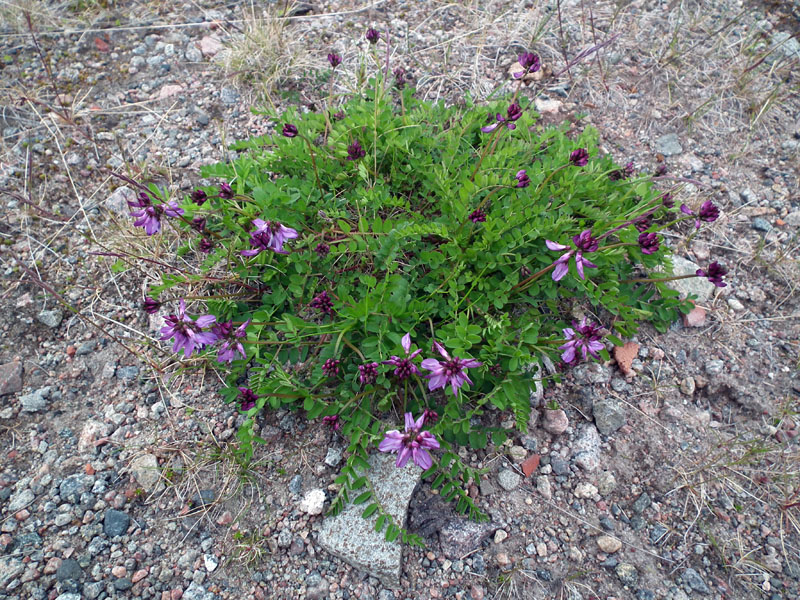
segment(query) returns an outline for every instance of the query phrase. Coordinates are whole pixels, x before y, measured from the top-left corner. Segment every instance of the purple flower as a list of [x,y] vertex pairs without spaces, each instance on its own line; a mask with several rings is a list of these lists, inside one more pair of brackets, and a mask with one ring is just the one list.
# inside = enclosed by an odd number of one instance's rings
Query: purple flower
[[220,185],[220,189],[218,193],[218,197],[224,199],[231,199],[235,196],[231,187],[228,183],[223,183]]
[[518,59],[519,64],[523,67],[523,71],[513,73],[513,76],[516,80],[528,73],[537,72],[541,66],[539,57],[534,53],[526,53],[519,54]]
[[201,189],[195,189],[191,195],[192,201],[199,206],[200,206],[206,202],[208,198],[206,192]]
[[718,208],[710,201],[706,201],[701,206],[697,214],[693,213],[685,203],[681,205],[680,210],[685,214],[696,217],[695,227],[699,229],[701,221],[710,223],[716,221],[720,213]]
[[644,216],[639,218],[634,221],[634,226],[640,233],[646,231],[651,225],[651,220],[648,216]]
[[555,261],[555,267],[553,271],[552,278],[555,282],[560,280],[568,273],[568,260],[575,254],[575,263],[577,271],[581,279],[585,279],[584,268],[597,268],[597,266],[583,257],[583,253],[589,253],[597,251],[598,247],[598,240],[591,235],[591,230],[585,230],[580,234],[573,237],[574,249],[566,245],[559,244],[549,240],[545,240],[546,246],[553,251],[559,251],[568,250],[564,254]]
[[290,239],[294,239],[298,237],[298,232],[294,229],[286,227],[276,221],[271,222],[258,219],[254,219],[251,223],[257,227],[253,232],[250,232],[250,242],[252,249],[240,252],[245,256],[254,256],[265,250],[269,249],[276,253],[289,254],[283,247],[284,243]]
[[348,146],[347,151],[347,155],[346,159],[350,161],[354,161],[364,157],[366,153],[358,140],[357,140]]
[[326,416],[322,418],[323,423],[331,427],[335,431],[339,431],[341,428],[341,423],[339,415],[329,415],[331,416]]
[[258,397],[251,389],[243,387],[239,387],[240,392],[238,396],[240,403],[240,410],[247,411],[255,407]]
[[434,424],[438,421],[439,417],[438,413],[434,410],[426,408],[423,412],[423,422],[426,424]]
[[299,132],[295,125],[289,123],[285,123],[282,130],[282,136],[289,138],[293,138],[297,136]]
[[659,240],[656,233],[641,233],[638,237],[638,243],[643,254],[652,254],[659,250]]
[[417,355],[421,353],[421,348],[410,353],[411,344],[410,331],[401,340],[401,345],[405,352],[406,356],[402,358],[397,356],[393,355],[387,360],[381,363],[395,366],[394,376],[400,380],[403,380],[413,375],[418,375],[419,371],[412,361]]
[[698,269],[695,274],[699,277],[705,277],[717,287],[725,287],[728,285],[722,280],[723,276],[727,274],[727,270],[717,262],[713,261],[709,266],[707,270]]
[[315,247],[314,251],[318,256],[321,259],[325,258],[329,253],[330,251],[330,246],[322,241]]
[[397,67],[399,68],[394,69],[393,73],[395,77],[395,84],[398,89],[404,89],[406,82],[405,74],[405,70],[401,67]]
[[457,395],[459,388],[465,383],[473,384],[466,374],[465,369],[480,366],[483,364],[475,359],[463,359],[456,357],[451,357],[440,343],[434,341],[434,346],[446,361],[440,361],[436,359],[426,359],[422,361],[421,366],[432,373],[426,376],[429,380],[429,390],[431,391],[451,385],[454,396]]
[[405,432],[394,430],[387,431],[384,440],[380,442],[378,449],[382,452],[398,453],[396,467],[403,468],[411,457],[416,465],[425,470],[429,469],[432,465],[432,459],[427,449],[438,449],[440,446],[433,434],[427,431],[421,431],[424,424],[424,414],[415,421],[411,412],[405,414]]
[[145,297],[142,304],[142,307],[145,312],[149,314],[154,314],[158,312],[160,308],[161,304],[154,299],[149,297]]
[[661,198],[662,204],[665,208],[670,209],[674,207],[675,202],[671,193],[665,193]]
[[563,333],[567,342],[558,348],[564,351],[561,356],[564,363],[573,364],[577,362],[579,351],[584,361],[589,354],[594,357],[600,359],[598,352],[604,348],[604,344],[600,341],[602,337],[600,327],[590,322],[584,316],[580,324],[573,322],[574,330],[571,328],[564,328]]
[[232,320],[212,327],[212,332],[220,339],[224,340],[220,347],[217,358],[217,363],[230,363],[237,359],[237,352],[243,360],[247,358],[244,348],[240,340],[246,337],[246,328],[252,320],[249,319],[234,330]]
[[377,368],[379,363],[375,362],[370,363],[366,363],[358,366],[359,372],[359,383],[362,385],[366,385],[374,383],[376,381],[378,373]]
[[[184,210],[178,207],[177,202],[173,200],[166,204],[145,206],[139,211],[132,211],[131,215],[138,218],[134,222],[134,226],[138,226],[143,227],[147,235],[153,235],[159,231],[161,227],[161,216],[166,215],[172,217],[178,217],[184,214]],[[141,196],[147,197],[145,193],[140,193],[140,201],[145,201]]]
[[213,241],[208,238],[203,237],[198,244],[198,249],[200,252],[208,254],[214,247]]
[[332,301],[327,292],[328,291],[323,291],[318,295],[309,303],[309,307],[313,308],[317,308],[321,312],[325,314],[331,315],[333,312],[333,305]]
[[609,177],[612,181],[616,181],[629,178],[633,175],[634,171],[634,166],[633,162],[628,162],[623,169],[618,169],[614,170],[609,173]]
[[201,233],[205,230],[206,222],[206,218],[199,216],[195,216],[191,223],[191,227],[195,230]]
[[329,62],[333,69],[334,69],[341,64],[342,60],[341,56],[335,53],[330,53],[326,56]]
[[211,315],[200,316],[195,321],[185,314],[185,302],[182,298],[179,303],[179,308],[177,314],[170,314],[164,318],[166,326],[160,329],[162,334],[161,340],[173,339],[173,352],[178,352],[183,349],[185,358],[190,357],[195,348],[200,349],[216,341],[217,337],[212,331],[201,331],[217,322],[215,317]]
[[471,213],[468,218],[474,223],[482,222],[486,222],[486,216],[485,212],[480,209],[477,209]]
[[515,187],[520,188],[524,188],[530,186],[530,180],[527,174],[525,169],[518,171],[515,176],[517,183]]
[[583,148],[579,148],[571,152],[569,159],[572,164],[576,166],[584,166],[588,164],[589,155],[587,150]]
[[341,360],[331,358],[326,360],[322,367],[322,371],[324,375],[331,377],[338,375],[339,371],[339,367]]
[[493,131],[503,124],[505,123],[507,128],[511,130],[515,129],[517,125],[513,122],[520,118],[522,114],[522,110],[519,104],[513,103],[507,108],[507,114],[504,118],[499,112],[495,116],[496,122],[481,128],[481,131],[485,133],[489,133]]
[[132,208],[143,208],[153,205],[150,197],[145,191],[140,191],[135,201],[128,201],[127,204]]
[[380,38],[380,33],[376,30],[372,28],[369,28],[366,33],[365,36],[369,43],[373,45],[377,43]]

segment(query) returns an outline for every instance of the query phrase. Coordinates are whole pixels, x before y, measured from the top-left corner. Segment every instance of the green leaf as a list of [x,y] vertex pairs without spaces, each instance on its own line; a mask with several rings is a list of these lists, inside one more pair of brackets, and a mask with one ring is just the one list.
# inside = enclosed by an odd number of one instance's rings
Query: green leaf
[[362,516],[364,519],[368,518],[372,515],[378,510],[379,506],[377,503],[374,503],[370,505],[363,511]]

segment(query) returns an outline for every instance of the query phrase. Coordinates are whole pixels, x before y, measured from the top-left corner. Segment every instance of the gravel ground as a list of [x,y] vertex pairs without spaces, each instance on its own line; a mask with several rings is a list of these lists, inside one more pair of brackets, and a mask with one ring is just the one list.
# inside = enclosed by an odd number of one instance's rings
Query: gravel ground
[[[224,159],[226,142],[271,132],[274,124],[248,110],[264,101],[259,69],[225,71],[226,56],[236,58],[251,9],[237,2],[172,5],[120,1],[108,12],[95,3],[79,14],[43,3],[34,16],[37,43],[9,8],[2,28],[3,141],[0,165],[0,257],[3,269],[0,360],[0,598],[237,598],[649,598],[800,598],[798,299],[800,96],[796,95],[800,51],[797,3],[685,3],[632,2],[625,6],[564,2],[562,12],[525,2],[474,2],[463,7],[429,2],[381,2],[368,11],[354,2],[321,3],[288,24],[285,69],[271,101],[314,111],[322,99],[313,75],[331,48],[354,59],[365,27],[391,28],[397,50],[392,59],[407,66],[422,96],[458,103],[468,91],[479,98],[508,83],[507,68],[524,47],[540,52],[548,73],[559,73],[580,52],[619,32],[612,43],[557,76],[549,76],[527,88],[547,124],[581,115],[601,132],[603,149],[641,168],[667,167],[666,187],[679,178],[686,183],[679,200],[694,204],[709,197],[722,207],[722,218],[686,245],[671,239],[675,254],[698,265],[717,258],[729,268],[728,288],[703,290],[694,313],[662,335],[646,327],[614,362],[579,366],[539,397],[529,433],[483,451],[461,450],[465,461],[488,472],[468,490],[492,520],[479,526],[459,519],[423,484],[412,499],[408,525],[427,539],[427,547],[405,549],[400,588],[394,589],[324,552],[315,541],[323,518],[306,496],[315,489],[330,494],[345,442],[301,413],[264,414],[259,434],[268,441],[249,466],[240,465],[231,449],[240,416],[220,401],[214,373],[172,365],[154,337],[159,321],[138,309],[143,285],[157,274],[149,265],[129,265],[99,254],[121,248],[160,259],[170,256],[169,241],[145,239],[132,229],[115,169],[186,192],[199,182],[199,166]],[[555,398],[564,411],[544,409]]]

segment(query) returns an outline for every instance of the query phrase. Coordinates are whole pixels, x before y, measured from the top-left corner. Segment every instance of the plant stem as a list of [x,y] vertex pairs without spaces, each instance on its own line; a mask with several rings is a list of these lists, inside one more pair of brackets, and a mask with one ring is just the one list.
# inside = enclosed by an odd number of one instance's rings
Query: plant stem
[[306,144],[309,150],[316,181],[317,188],[319,189],[321,196],[325,196],[319,180],[314,151],[310,141],[304,134],[299,134]]

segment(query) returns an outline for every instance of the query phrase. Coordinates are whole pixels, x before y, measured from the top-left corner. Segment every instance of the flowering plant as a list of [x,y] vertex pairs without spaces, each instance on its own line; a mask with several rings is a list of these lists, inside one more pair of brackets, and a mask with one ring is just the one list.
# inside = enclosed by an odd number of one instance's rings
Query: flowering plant
[[[353,501],[368,503],[364,515],[380,513],[389,538],[413,539],[391,522],[357,470],[365,468],[370,450],[398,453],[398,467],[412,460],[441,492],[476,519],[483,515],[465,489],[479,474],[465,465],[453,450],[457,444],[480,448],[513,435],[496,413],[509,411],[518,430],[527,430],[532,379],[559,378],[558,370],[542,375],[543,356],[568,363],[609,358],[607,348],[634,334],[644,320],[663,330],[689,305],[648,271],[671,267],[660,228],[688,217],[710,222],[718,213],[709,205],[683,218],[649,177],[597,155],[597,133],[588,127],[572,138],[565,127],[542,129],[530,100],[519,94],[489,104],[492,124],[486,125],[486,106],[449,107],[416,99],[413,88],[389,76],[388,68],[377,73],[365,90],[326,112],[274,115],[275,134],[234,143],[236,160],[203,168],[203,176],[218,181],[187,196],[182,204],[162,202],[155,214],[169,216],[193,241],[200,277],[168,275],[150,290],[144,306],[148,313],[179,297],[180,284],[204,285],[208,315],[191,319],[182,300],[162,331],[186,357],[199,352],[226,369],[224,399],[239,406],[244,418],[238,434],[244,456],[251,457],[258,432],[257,415],[266,408],[295,408],[349,441],[347,462],[336,482],[340,489],[330,508],[335,513],[360,489]],[[726,271],[716,263],[696,274],[720,285]],[[519,61],[527,73],[539,69],[539,57],[524,55]],[[341,65],[341,56],[329,55],[331,69]],[[149,204],[135,205],[140,222]],[[397,429],[398,415],[405,415],[405,431]],[[381,38],[373,29],[366,37],[374,44]],[[587,316],[573,322],[576,310]]]

